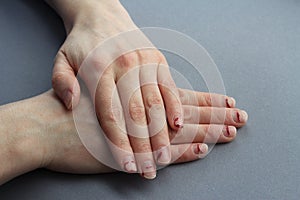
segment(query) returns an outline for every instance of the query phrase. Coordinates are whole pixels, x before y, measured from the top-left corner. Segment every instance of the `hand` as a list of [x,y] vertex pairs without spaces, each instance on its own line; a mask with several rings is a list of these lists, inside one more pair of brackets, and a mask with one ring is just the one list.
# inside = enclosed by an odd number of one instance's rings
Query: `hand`
[[[234,99],[223,95],[195,92],[189,90],[179,89],[180,98],[182,102],[186,118],[184,122],[184,128],[179,130],[178,134],[173,134],[170,128],[168,133],[171,139],[171,164],[187,162],[203,158],[207,152],[207,145],[203,143],[204,139],[208,143],[226,143],[235,139],[237,131],[236,127],[244,126],[248,117],[246,112],[236,108]],[[62,119],[57,119],[60,123],[54,125],[51,133],[46,133],[45,141],[43,146],[47,147],[47,154],[43,157],[48,159],[42,163],[47,163],[46,167],[56,171],[74,173],[100,173],[113,171],[113,169],[105,166],[93,157],[90,154],[83,145],[76,132],[74,125],[73,117],[70,112],[66,112],[58,102],[51,91],[39,97],[41,102],[47,102],[47,105],[40,105],[47,108],[51,112],[55,111],[55,115],[49,115],[56,119],[60,115]],[[218,101],[217,107],[211,107],[211,98]],[[101,145],[101,152],[108,152],[107,145]],[[213,124],[210,124],[212,113],[217,116]],[[82,98],[84,104],[89,104],[87,99]],[[223,124],[222,116],[225,114],[225,124]],[[197,112],[202,116],[199,121]],[[64,127],[69,127],[66,131]],[[231,108],[225,107],[230,105]]]
[[[112,172],[112,169],[104,165],[91,156],[80,140],[76,131],[72,112],[66,110],[58,100],[53,91],[49,91],[39,96],[18,102],[6,105],[0,107],[0,134],[1,140],[0,147],[6,151],[0,151],[0,159],[2,164],[0,170],[0,184],[16,176],[38,168],[44,167],[56,171],[74,173],[99,173]],[[203,142],[204,138],[207,138],[207,142],[231,142],[236,136],[236,128],[245,125],[247,118],[247,113],[234,107],[235,102],[231,98],[221,95],[214,95],[206,93],[202,93],[179,89],[179,92],[186,116],[184,128],[175,136],[170,130],[169,134],[172,139],[171,152],[172,159],[171,163],[178,163],[196,160],[205,156],[207,152],[207,147]],[[223,116],[222,109],[226,111],[225,124],[217,124],[222,121],[214,121],[215,124],[207,124],[213,109],[216,109],[215,115]],[[219,108],[214,108],[210,106],[210,98],[219,99]],[[204,116],[200,122],[196,121],[197,112]],[[210,126],[223,130],[217,132],[211,131]],[[106,145],[101,146],[103,152],[107,152]],[[233,108],[224,108],[228,105]],[[196,115],[189,115],[194,112]]]
[[[53,87],[57,95],[61,98],[68,109],[72,109],[78,104],[80,93],[79,85],[75,75],[79,74],[87,85],[94,100],[99,122],[107,135],[107,139],[112,143],[123,150],[118,152],[114,147],[110,146],[116,160],[121,167],[129,172],[139,171],[147,178],[154,178],[156,174],[156,164],[167,165],[171,160],[170,143],[165,115],[166,110],[168,124],[173,130],[177,131],[182,127],[184,115],[175,84],[167,66],[167,62],[162,53],[155,49],[141,50],[135,50],[129,53],[123,54],[119,57],[112,57],[121,51],[130,47],[135,42],[122,39],[112,42],[109,46],[99,53],[98,44],[102,43],[111,37],[126,31],[137,29],[126,11],[118,1],[80,1],[76,2],[68,1],[52,1],[51,3],[63,18],[65,23],[68,36],[58,53],[55,60],[53,75]],[[151,43],[141,32],[137,31],[135,40],[147,44]],[[125,123],[118,123],[114,113],[118,113]],[[130,168],[126,168],[125,164],[129,159],[133,164]],[[87,62],[92,69],[81,69]],[[150,117],[152,112],[156,112],[158,119]],[[115,88],[119,92],[112,97]],[[151,127],[146,125],[151,122]],[[97,77],[94,81],[92,76]],[[110,61],[114,61],[111,65]]]

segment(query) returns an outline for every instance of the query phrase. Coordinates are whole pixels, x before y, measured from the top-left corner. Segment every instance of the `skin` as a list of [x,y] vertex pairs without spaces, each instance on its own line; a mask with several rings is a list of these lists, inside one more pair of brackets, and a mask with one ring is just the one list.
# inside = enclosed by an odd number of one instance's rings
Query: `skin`
[[[120,167],[129,172],[134,171],[139,171],[147,178],[154,178],[156,174],[156,164],[165,165],[169,164],[171,160],[170,140],[168,132],[168,126],[173,130],[177,131],[183,126],[184,114],[175,83],[171,77],[167,62],[163,54],[154,47],[146,50],[136,49],[111,59],[107,59],[115,53],[121,53],[119,49],[128,49],[136,41],[140,41],[144,44],[151,44],[144,34],[140,32],[125,9],[118,0],[89,0],[83,1],[75,0],[47,0],[46,2],[53,7],[62,18],[64,22],[67,34],[67,38],[58,52],[55,60],[52,79],[54,91],[69,110],[76,107],[79,101],[80,88],[76,77],[77,73],[87,85],[94,100],[96,112],[100,123],[110,141],[124,151],[116,151],[111,147],[112,152]],[[102,46],[97,46],[112,37],[129,30],[138,30],[130,37],[139,39],[129,41],[125,38],[121,38],[101,51]],[[124,118],[125,123],[122,127],[118,127],[112,113],[114,108],[120,113],[125,112]],[[150,113],[153,108],[159,110],[162,121],[151,119]],[[159,127],[164,124],[160,130],[156,131],[150,128],[139,130],[137,126],[144,126],[151,121],[154,127]],[[129,158],[132,164],[130,168],[124,167]],[[115,89],[119,92],[117,96],[111,96]],[[135,74],[133,70],[136,66],[140,66]],[[82,69],[85,63],[89,63],[86,69]],[[128,91],[138,88],[129,95]],[[152,84],[142,84],[150,81]],[[140,154],[144,155],[139,157],[135,155]],[[113,101],[117,107],[112,106]],[[95,81],[91,76],[96,76]],[[167,119],[164,117],[166,110]],[[146,67],[149,63],[152,67]],[[135,135],[139,133],[141,137]]]
[[[113,172],[114,170],[104,165],[91,156],[81,142],[76,131],[72,111],[67,110],[64,106],[58,99],[53,90],[35,97],[6,105],[0,106],[0,149],[1,147],[0,156],[1,163],[0,170],[0,185],[15,177],[38,168],[46,168],[52,170],[61,172],[87,174]],[[204,119],[195,123],[194,117],[186,118],[184,122],[184,128],[179,130],[174,137],[174,130],[169,129],[168,133],[172,141],[170,146],[171,156],[171,163],[183,163],[203,158],[207,152],[207,145],[203,143],[204,137],[208,138],[207,142],[214,141],[215,137],[218,143],[224,143],[232,141],[236,136],[236,128],[245,125],[247,118],[247,114],[243,111],[234,107],[235,102],[231,98],[221,95],[212,94],[188,91],[179,89],[180,98],[184,108],[189,108],[196,112],[202,112]],[[210,104],[212,98],[219,99],[218,109],[226,109],[226,115],[225,124],[209,124],[207,120],[211,114],[211,109],[213,109]],[[210,131],[209,126],[219,127],[224,131],[218,132]],[[193,101],[187,100],[186,96],[192,96],[196,97]],[[188,135],[193,133],[196,136],[191,139]],[[238,112],[240,116],[238,121],[236,121]],[[103,146],[103,151],[106,151],[107,146]],[[229,100],[231,107],[224,107],[229,105]],[[187,113],[187,109],[183,109]]]

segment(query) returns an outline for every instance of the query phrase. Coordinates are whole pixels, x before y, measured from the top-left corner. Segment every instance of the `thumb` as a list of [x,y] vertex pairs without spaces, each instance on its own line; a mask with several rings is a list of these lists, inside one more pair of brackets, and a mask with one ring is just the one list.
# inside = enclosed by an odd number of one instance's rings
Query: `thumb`
[[54,64],[54,66],[52,78],[52,86],[54,90],[58,97],[62,100],[66,107],[66,108],[71,110],[72,108],[76,107],[79,101],[80,97],[80,89],[78,81],[75,75],[75,73],[74,69],[70,65],[65,55],[62,51],[59,51],[56,57]]

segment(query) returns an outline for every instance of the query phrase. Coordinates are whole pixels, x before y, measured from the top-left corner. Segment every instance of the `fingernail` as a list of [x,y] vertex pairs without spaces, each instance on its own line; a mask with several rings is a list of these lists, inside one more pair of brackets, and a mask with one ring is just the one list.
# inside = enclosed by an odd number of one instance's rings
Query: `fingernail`
[[178,128],[182,128],[183,126],[183,118],[182,120],[181,116],[178,116],[174,118],[174,126],[176,126]]
[[72,105],[72,100],[73,96],[71,92],[70,90],[69,92],[68,88],[64,93],[63,96],[63,100],[65,104],[68,109],[71,109]]
[[236,102],[234,98],[230,97],[229,96],[226,100],[226,103],[227,107],[231,108],[235,107]]
[[157,160],[159,164],[165,165],[169,164],[169,163],[171,159],[169,148],[167,146],[165,147],[160,148],[157,152]]
[[193,148],[193,150],[196,155],[205,154],[207,152],[208,148],[209,147],[205,144],[195,144]]
[[247,121],[248,119],[248,115],[246,111],[242,110],[240,113],[240,122],[242,122],[242,123]]
[[125,158],[123,162],[123,169],[127,172],[132,173],[137,171],[137,166],[136,168],[135,160],[130,156],[129,156]]
[[233,114],[233,118],[236,123],[245,123],[247,121],[248,117],[248,114],[244,111],[243,110],[235,112],[235,114]]
[[142,173],[143,177],[145,177],[147,179],[154,179],[156,176],[156,170],[152,161],[148,160],[150,161],[145,161],[142,166]]
[[223,131],[223,135],[226,137],[234,137],[236,135],[236,131],[237,131],[235,127],[233,126],[227,126],[225,127],[224,127]]

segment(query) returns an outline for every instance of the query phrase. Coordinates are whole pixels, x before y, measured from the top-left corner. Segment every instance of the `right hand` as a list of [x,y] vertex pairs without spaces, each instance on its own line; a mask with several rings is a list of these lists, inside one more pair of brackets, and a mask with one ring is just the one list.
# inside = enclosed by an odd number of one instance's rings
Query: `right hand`
[[[240,127],[246,124],[248,114],[234,106],[235,102],[229,97],[222,95],[213,94],[190,91],[190,90],[179,89],[180,98],[182,102],[186,118],[184,122],[184,127],[178,134],[174,135],[170,129],[168,133],[171,139],[171,164],[182,163],[197,160],[207,155],[207,146],[203,143],[204,139],[208,143],[212,142],[223,143],[231,142],[236,136],[236,127]],[[38,143],[34,143],[41,146],[33,149],[44,149],[44,153],[41,157],[42,162],[46,168],[56,171],[71,173],[89,174],[111,172],[115,170],[104,165],[97,160],[89,153],[76,132],[72,112],[66,111],[58,101],[53,92],[51,91],[34,98],[37,103],[34,109],[33,115],[35,114],[40,115],[39,112],[48,113],[43,117],[47,117],[44,123],[49,124],[54,118],[56,123],[51,124],[50,132],[44,131],[39,135]],[[226,110],[225,124],[222,123],[222,120],[218,121],[217,119],[210,124],[212,110],[214,110],[216,116],[223,116],[223,111]],[[217,107],[211,107],[210,98],[219,99]],[[202,116],[200,121],[196,116],[190,113],[198,113]],[[107,152],[106,145],[103,144],[101,152]],[[90,104],[87,99],[83,99],[83,104]],[[188,97],[197,98],[192,101]],[[216,132],[213,130],[223,130]]]

